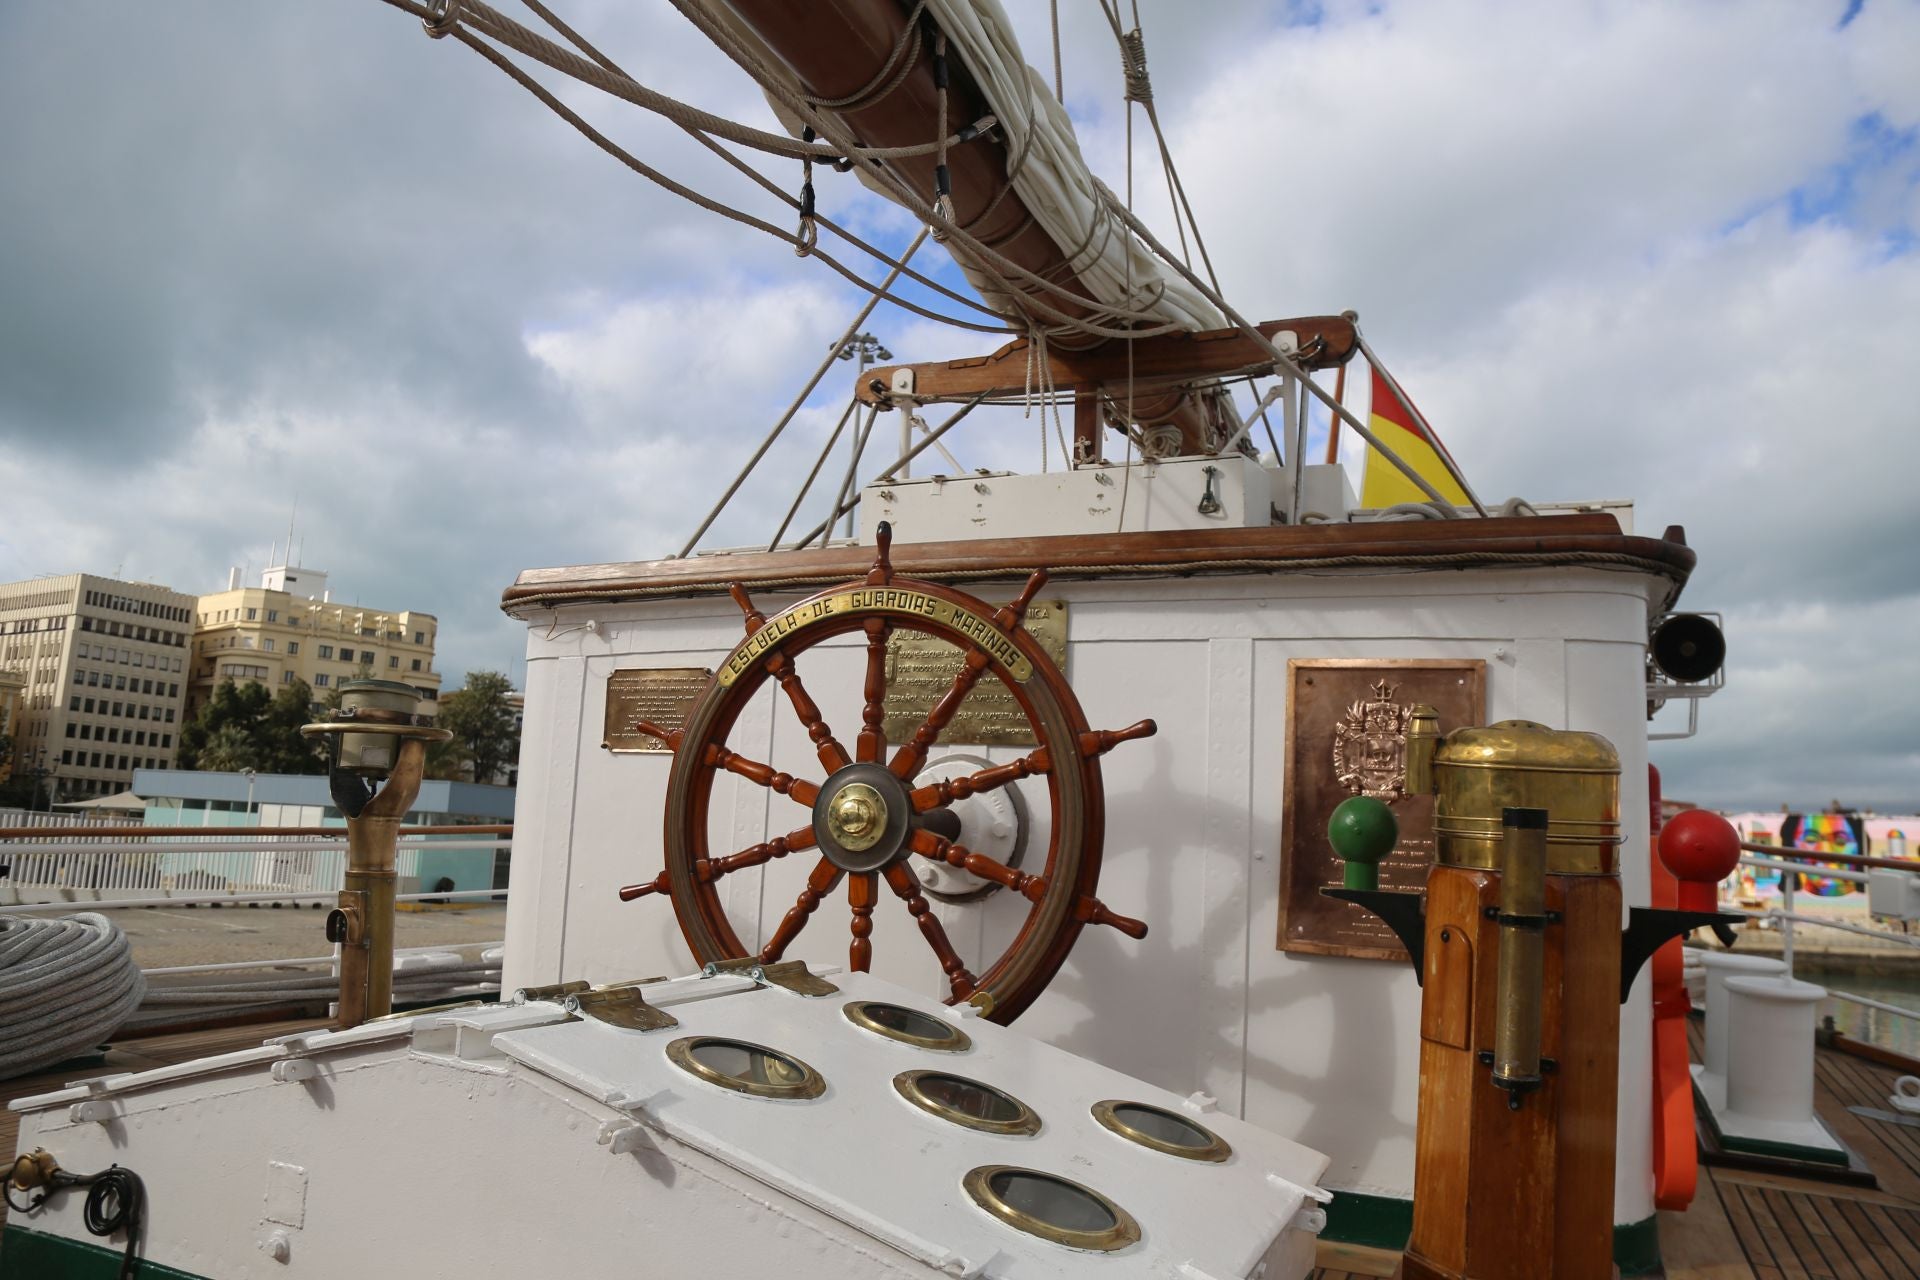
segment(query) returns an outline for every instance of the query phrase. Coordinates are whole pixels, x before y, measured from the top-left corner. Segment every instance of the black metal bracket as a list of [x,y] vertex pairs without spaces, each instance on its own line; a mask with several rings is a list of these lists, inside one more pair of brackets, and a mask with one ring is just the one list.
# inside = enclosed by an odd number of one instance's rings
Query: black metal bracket
[[374,789],[359,775],[335,767],[329,775],[330,793],[337,808],[348,818],[357,818],[373,797]]
[[1388,925],[1408,952],[1416,975],[1416,983],[1424,984],[1424,894],[1393,891],[1337,888],[1322,888],[1323,896],[1352,903],[1372,912]]
[[1731,947],[1737,939],[1732,926],[1744,917],[1728,913],[1689,911],[1635,907],[1630,910],[1628,927],[1622,933],[1620,1002],[1626,1002],[1638,972],[1659,948],[1676,937],[1701,927],[1711,927],[1724,945]]

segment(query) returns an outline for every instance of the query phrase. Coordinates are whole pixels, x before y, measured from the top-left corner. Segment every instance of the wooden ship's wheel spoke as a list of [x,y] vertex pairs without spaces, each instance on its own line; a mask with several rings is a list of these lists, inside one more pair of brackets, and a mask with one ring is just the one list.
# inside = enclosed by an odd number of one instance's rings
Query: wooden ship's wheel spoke
[[[664,870],[654,880],[620,890],[623,900],[667,893],[694,957],[703,963],[748,956],[715,882],[808,848],[820,852],[804,886],[756,955],[763,964],[781,959],[844,878],[849,911],[848,966],[859,973],[875,964],[874,921],[881,880],[904,905],[937,962],[953,1001],[974,1001],[997,1021],[1009,1021],[1027,1007],[1056,972],[1085,925],[1106,925],[1141,938],[1147,925],[1109,910],[1096,898],[1104,824],[1099,758],[1119,744],[1154,733],[1151,720],[1116,731],[1092,731],[1062,674],[1021,624],[1048,574],[1034,571],[1013,600],[999,609],[940,584],[893,577],[889,530],[881,525],[872,569],[863,578],[816,594],[769,619],[737,584],[730,593],[744,616],[746,636],[688,712],[685,728],[670,731],[645,722],[635,727],[667,744],[675,756],[667,787]],[[983,677],[1007,689],[1038,745],[1018,759],[956,778],[914,786],[930,752]],[[911,860],[917,855],[968,872],[1025,918],[1000,956],[970,968],[931,903]],[[889,755],[885,726],[889,643],[902,630],[943,640],[965,655],[951,683],[914,732]],[[1031,872],[970,848],[961,841],[966,800],[1030,780],[1046,789],[1047,848]],[[715,780],[726,774],[742,777],[811,809],[810,825],[715,858],[706,849],[716,813]],[[747,704],[769,682],[779,685],[826,773],[821,781],[806,780],[730,749],[726,739]],[[843,634],[863,642],[859,729],[850,755],[800,675],[800,654]]]
[[918,924],[924,937],[935,954],[948,980],[955,1000],[965,1000],[973,994],[977,981],[954,948],[941,922],[922,893],[919,879],[907,862],[895,862],[883,874],[889,886],[903,902]]
[[757,955],[762,964],[777,962],[803,929],[824,897],[831,892],[844,873],[826,858],[822,858],[816,865],[794,906],[786,913],[770,939]]

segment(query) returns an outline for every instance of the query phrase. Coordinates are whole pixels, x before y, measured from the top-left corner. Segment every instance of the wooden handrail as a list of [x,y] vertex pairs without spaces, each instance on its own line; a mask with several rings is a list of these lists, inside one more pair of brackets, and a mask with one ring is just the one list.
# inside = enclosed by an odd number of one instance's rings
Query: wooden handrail
[[1820,862],[1841,862],[1870,867],[1904,870],[1920,873],[1920,859],[1889,859],[1855,854],[1814,852],[1785,846],[1759,844],[1742,841],[1739,845],[1740,849],[1783,861]]
[[[145,837],[151,836],[243,839],[267,836],[307,836],[346,839],[346,827],[153,827],[136,825],[102,826],[0,827],[0,840],[34,840],[44,842],[66,842],[75,839]],[[399,836],[458,835],[512,835],[513,824],[489,825],[447,825],[404,827],[399,829]]]

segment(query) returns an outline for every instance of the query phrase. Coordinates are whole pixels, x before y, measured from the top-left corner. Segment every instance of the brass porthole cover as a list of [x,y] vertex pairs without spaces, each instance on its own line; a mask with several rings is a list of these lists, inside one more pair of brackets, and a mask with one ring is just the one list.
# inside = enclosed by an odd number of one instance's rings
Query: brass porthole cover
[[825,1080],[814,1068],[794,1056],[761,1045],[725,1037],[695,1036],[674,1040],[665,1047],[667,1058],[684,1071],[720,1088],[757,1097],[780,1100],[805,1100],[819,1097],[825,1090]]
[[1232,1149],[1224,1139],[1198,1123],[1167,1109],[1144,1103],[1115,1099],[1099,1101],[1090,1109],[1094,1119],[1105,1128],[1128,1141],[1171,1156],[1205,1162],[1224,1162],[1232,1155]]
[[919,1048],[939,1052],[958,1053],[971,1049],[971,1039],[964,1031],[933,1015],[905,1006],[877,1000],[857,1000],[843,1006],[844,1016],[854,1025],[879,1036]]
[[896,1091],[911,1104],[948,1122],[978,1131],[1006,1135],[1031,1136],[1041,1129],[1041,1118],[1027,1104],[992,1086],[961,1076],[930,1070],[910,1070],[895,1076],[893,1082]]
[[1024,1233],[1071,1248],[1101,1252],[1121,1250],[1141,1240],[1141,1230],[1134,1217],[1101,1193],[1068,1179],[1035,1170],[1006,1165],[986,1165],[971,1170],[963,1177],[963,1187],[974,1203],[996,1219]]

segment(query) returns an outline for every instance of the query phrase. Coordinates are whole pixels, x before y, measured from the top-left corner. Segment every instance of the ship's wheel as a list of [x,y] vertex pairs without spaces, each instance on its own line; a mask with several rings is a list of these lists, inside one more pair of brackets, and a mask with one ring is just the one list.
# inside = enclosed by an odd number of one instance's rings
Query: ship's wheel
[[[884,885],[914,919],[952,988],[949,1002],[970,1001],[999,1023],[1018,1017],[1054,976],[1086,923],[1109,925],[1139,940],[1147,924],[1110,912],[1096,897],[1105,822],[1099,758],[1119,743],[1155,733],[1151,719],[1117,731],[1092,731],[1062,672],[1022,626],[1025,611],[1048,577],[1036,570],[1013,602],[998,609],[958,590],[892,574],[888,525],[880,525],[875,564],[864,579],[827,589],[768,619],[737,583],[730,592],[746,617],[746,639],[729,655],[678,731],[640,722],[635,728],[665,742],[675,754],[667,788],[663,870],[655,880],[619,890],[624,900],[666,891],[690,949],[702,964],[750,956],[767,965],[779,960],[843,881],[850,915],[849,967],[862,972],[871,967],[873,919]],[[1019,759],[948,779],[918,777],[934,744],[980,679],[990,674],[1011,691],[1039,747]],[[915,858],[952,866],[1026,899],[1027,914],[1008,949],[976,970],[960,955],[922,889]],[[1023,871],[962,845],[951,805],[1029,777],[1044,780],[1049,802],[1048,843],[1037,871]],[[884,723],[888,642],[894,631],[914,631],[944,639],[965,654],[958,675],[909,740],[887,752]],[[805,728],[825,774],[822,780],[802,779],[729,750],[726,741],[743,708],[768,678],[777,682]],[[804,888],[757,954],[747,950],[729,919],[715,884],[730,873],[811,852],[816,860]],[[723,771],[746,778],[808,810],[807,820],[779,837],[715,857],[707,845],[713,783]],[[823,641],[852,631],[866,636],[862,720],[850,754],[800,680],[800,656]]]

